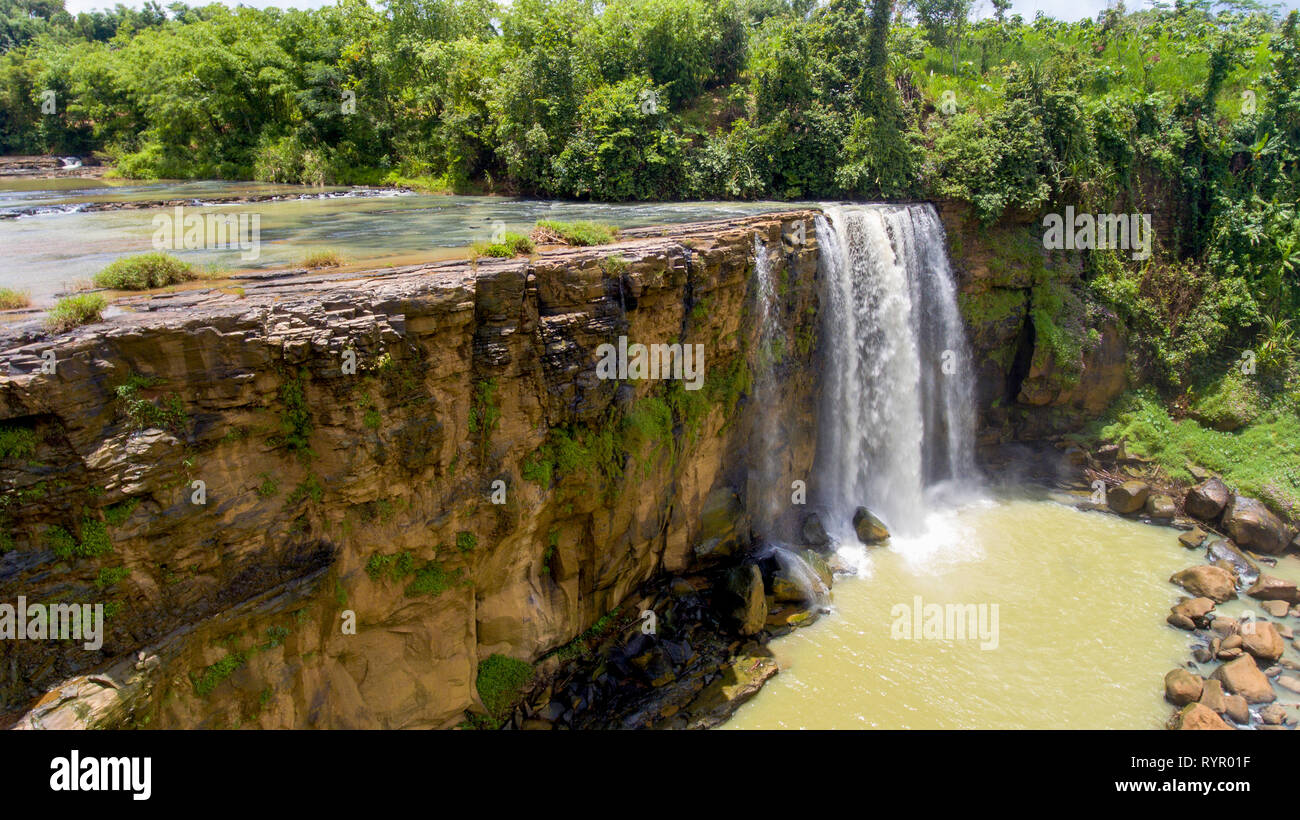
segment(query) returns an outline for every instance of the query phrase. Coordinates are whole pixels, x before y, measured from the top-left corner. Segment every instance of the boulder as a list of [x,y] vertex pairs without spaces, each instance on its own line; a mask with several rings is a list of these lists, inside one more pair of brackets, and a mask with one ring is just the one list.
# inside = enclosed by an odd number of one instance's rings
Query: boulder
[[1276,618],[1281,618],[1286,616],[1289,610],[1289,606],[1287,602],[1283,600],[1263,600],[1260,606],[1270,615]]
[[1223,512],[1222,525],[1238,545],[1264,554],[1279,554],[1285,550],[1292,537],[1288,527],[1261,502],[1256,499],[1234,494]]
[[1249,703],[1268,703],[1275,700],[1275,695],[1267,677],[1260,671],[1253,657],[1243,655],[1220,666],[1214,672],[1212,677],[1221,682],[1227,692],[1243,697]]
[[1286,580],[1265,574],[1261,574],[1254,584],[1246,591],[1246,595],[1261,601],[1278,601],[1293,604],[1300,604],[1300,589],[1294,581]]
[[1194,529],[1181,533],[1178,540],[1186,548],[1193,549],[1200,547],[1207,537],[1207,533],[1199,527],[1194,528]]
[[1290,691],[1295,693],[1300,694],[1300,678],[1288,675],[1282,675],[1277,678],[1277,684]]
[[1165,699],[1177,706],[1182,706],[1199,700],[1202,694],[1204,681],[1199,675],[1195,675],[1183,668],[1177,668],[1168,672],[1164,679],[1165,685]]
[[1171,615],[1167,618],[1167,622],[1177,627],[1189,630],[1197,628],[1204,628],[1210,624],[1207,616],[1214,608],[1215,604],[1211,599],[1203,597],[1197,598],[1184,598],[1171,609]]
[[1249,706],[1245,698],[1238,695],[1228,695],[1224,697],[1225,713],[1229,719],[1239,725],[1248,725],[1250,722],[1250,717]]
[[830,538],[819,515],[815,512],[810,512],[803,520],[801,528],[802,541],[804,545],[816,548],[824,547],[830,545]]
[[1196,596],[1209,598],[1218,604],[1236,597],[1235,586],[1235,577],[1227,570],[1211,565],[1197,565],[1174,574],[1170,579],[1170,582],[1182,587]]
[[1143,509],[1151,490],[1150,486],[1144,482],[1137,480],[1130,480],[1109,489],[1107,493],[1107,504],[1115,512],[1121,514],[1131,514]]
[[1172,520],[1177,512],[1175,502],[1169,496],[1161,494],[1153,494],[1147,497],[1144,507],[1146,514],[1153,519],[1160,520]]
[[1188,490],[1184,500],[1184,508],[1187,514],[1203,521],[1215,521],[1223,511],[1229,500],[1231,493],[1227,486],[1218,478],[1214,477]]
[[1223,714],[1226,710],[1225,694],[1220,681],[1212,679],[1204,680],[1199,702],[1219,714]]
[[1271,622],[1263,621],[1257,621],[1243,626],[1241,632],[1241,646],[1243,650],[1257,659],[1267,661],[1276,661],[1281,657],[1285,647],[1283,640],[1276,628]]
[[1259,716],[1262,722],[1267,725],[1285,725],[1287,716],[1286,710],[1280,705],[1276,704],[1272,704],[1259,710]]
[[1236,575],[1240,583],[1245,584],[1253,583],[1258,577],[1260,573],[1258,565],[1242,552],[1232,541],[1217,538],[1207,545],[1207,556],[1211,562],[1228,570]]
[[746,564],[731,569],[727,575],[726,590],[741,602],[731,612],[741,634],[748,635],[757,634],[763,628],[767,615],[767,604],[764,592],[762,573],[756,564]]
[[1232,728],[1219,717],[1214,711],[1199,703],[1189,703],[1183,707],[1170,718],[1166,728],[1172,730],[1228,730]]
[[852,523],[857,536],[864,544],[871,545],[887,540],[890,536],[889,530],[877,517],[864,507],[858,507],[854,515]]

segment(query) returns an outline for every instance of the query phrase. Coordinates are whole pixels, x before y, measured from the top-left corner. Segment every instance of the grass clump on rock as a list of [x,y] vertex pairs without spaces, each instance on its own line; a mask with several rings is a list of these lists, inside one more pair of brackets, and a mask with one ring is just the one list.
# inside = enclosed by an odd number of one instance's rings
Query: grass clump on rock
[[30,306],[30,296],[28,292],[9,288],[0,288],[0,310],[8,310],[24,308]]
[[312,269],[338,267],[342,266],[343,262],[342,256],[337,251],[331,250],[319,250],[308,253],[301,262],[301,266],[305,268]]
[[473,245],[472,249],[474,257],[483,256],[502,258],[507,258],[532,253],[534,246],[532,240],[521,234],[510,232],[505,232],[500,242],[478,242]]
[[91,324],[102,320],[102,313],[108,303],[106,298],[99,293],[73,295],[60,300],[50,311],[46,321],[49,328],[56,332],[63,332],[82,325]]
[[539,220],[536,224],[531,237],[533,242],[540,244],[565,244],[575,246],[588,246],[608,244],[614,241],[618,233],[617,228],[593,221],[563,222],[552,220]]
[[532,666],[528,663],[499,654],[494,654],[479,663],[476,679],[476,687],[482,703],[498,726],[505,721],[516,704],[524,687],[531,681],[533,671]]
[[195,279],[198,275],[192,265],[167,254],[155,252],[118,259],[94,275],[92,282],[97,287],[118,290],[142,290],[161,287]]

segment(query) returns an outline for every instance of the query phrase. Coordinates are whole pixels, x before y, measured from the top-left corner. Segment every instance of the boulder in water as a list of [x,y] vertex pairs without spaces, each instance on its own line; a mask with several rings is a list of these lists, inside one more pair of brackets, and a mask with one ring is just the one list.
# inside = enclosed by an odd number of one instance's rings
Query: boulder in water
[[1211,522],[1217,519],[1229,500],[1231,493],[1227,486],[1217,477],[1213,477],[1191,488],[1185,496],[1184,507],[1188,514],[1198,519]]
[[1211,709],[1199,703],[1188,703],[1173,715],[1167,724],[1167,728],[1173,730],[1228,730],[1232,728]]
[[1222,523],[1228,533],[1238,545],[1261,553],[1276,554],[1283,552],[1292,538],[1286,525],[1259,500],[1235,494],[1224,509]]
[[1219,603],[1235,598],[1235,577],[1228,570],[1212,565],[1198,565],[1178,572],[1171,576],[1170,582],[1182,587],[1197,596],[1208,598]]
[[1273,623],[1266,621],[1257,621],[1241,627],[1242,649],[1249,654],[1257,659],[1265,661],[1276,661],[1282,656],[1285,646],[1282,638]]
[[1256,582],[1246,591],[1246,595],[1261,601],[1278,601],[1293,604],[1300,604],[1300,590],[1295,582],[1278,578],[1265,574],[1261,574]]
[[1249,703],[1266,703],[1274,701],[1276,697],[1268,679],[1259,669],[1254,658],[1247,655],[1243,655],[1222,665],[1215,670],[1213,677],[1221,682],[1226,691],[1242,697]]
[[1177,706],[1182,706],[1200,700],[1204,683],[1202,678],[1180,667],[1170,671],[1165,677],[1165,699]]
[[864,507],[858,507],[854,515],[852,523],[857,536],[864,544],[871,545],[877,544],[890,538],[890,533],[886,526],[877,517]]
[[1111,510],[1120,514],[1133,514],[1143,509],[1151,490],[1150,486],[1144,482],[1137,480],[1130,480],[1109,489],[1107,493],[1107,502]]

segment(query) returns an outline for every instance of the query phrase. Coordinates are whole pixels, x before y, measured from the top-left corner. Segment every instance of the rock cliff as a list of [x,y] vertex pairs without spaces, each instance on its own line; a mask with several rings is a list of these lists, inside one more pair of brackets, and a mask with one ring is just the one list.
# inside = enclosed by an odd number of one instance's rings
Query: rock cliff
[[[791,227],[810,212],[627,232],[615,246],[552,251],[525,258],[395,269],[365,278],[268,274],[227,286],[128,299],[104,322],[52,338],[31,324],[0,331],[0,423],[3,427],[0,600],[107,604],[103,647],[89,652],[73,641],[0,642],[0,714],[17,727],[452,727],[482,708],[475,681],[482,664],[495,654],[530,663],[581,634],[652,578],[725,562],[749,539],[750,461],[776,447],[780,474],[806,479],[814,447],[817,247],[810,229],[805,244],[791,244]],[[631,343],[704,345],[704,380],[698,391],[675,381],[597,379],[597,347],[621,336]],[[754,235],[758,233],[777,278],[777,318],[789,343],[777,363],[779,392],[759,407],[750,386],[756,362]],[[754,423],[764,413],[781,419],[779,442],[760,441]]]

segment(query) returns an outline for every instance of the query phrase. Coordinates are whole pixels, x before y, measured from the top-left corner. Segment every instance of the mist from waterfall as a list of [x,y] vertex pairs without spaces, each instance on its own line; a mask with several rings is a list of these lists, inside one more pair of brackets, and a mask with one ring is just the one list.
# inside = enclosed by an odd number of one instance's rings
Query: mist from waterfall
[[898,535],[916,535],[925,528],[927,491],[975,482],[973,383],[969,349],[958,309],[952,272],[947,259],[943,227],[931,205],[865,205],[828,208],[815,224],[821,253],[822,303],[821,347],[823,382],[817,456],[818,501],[831,514],[826,527],[848,537],[848,524],[856,507],[865,504]]

